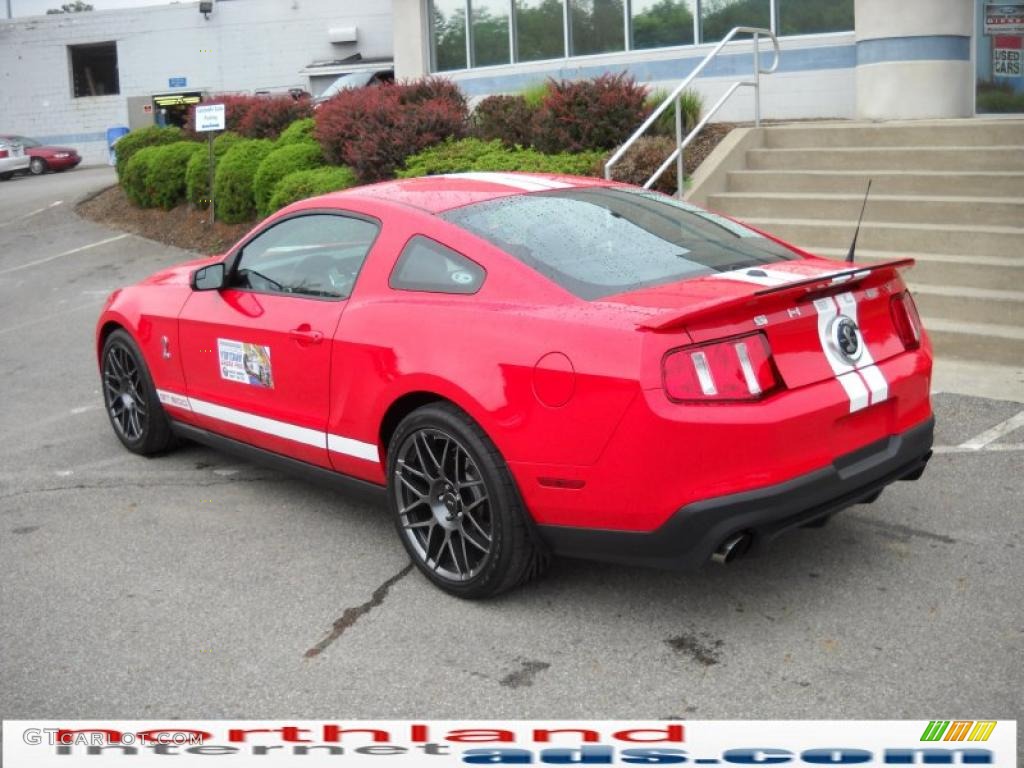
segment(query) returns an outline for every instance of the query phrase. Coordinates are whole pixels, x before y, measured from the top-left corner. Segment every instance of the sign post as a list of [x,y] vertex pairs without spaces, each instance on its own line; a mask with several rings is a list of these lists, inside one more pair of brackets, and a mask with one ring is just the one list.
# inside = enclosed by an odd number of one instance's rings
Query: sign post
[[195,132],[206,132],[208,139],[209,165],[209,193],[210,225],[213,226],[215,214],[214,207],[214,182],[215,158],[213,142],[214,132],[224,130],[226,125],[226,113],[224,104],[212,104],[208,105],[197,105],[195,112]]

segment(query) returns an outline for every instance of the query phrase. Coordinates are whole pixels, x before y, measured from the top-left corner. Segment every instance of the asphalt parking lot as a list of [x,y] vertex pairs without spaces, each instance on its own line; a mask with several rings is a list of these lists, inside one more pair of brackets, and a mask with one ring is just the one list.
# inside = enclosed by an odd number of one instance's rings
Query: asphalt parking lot
[[485,603],[467,603],[445,596],[412,571],[383,510],[196,446],[151,461],[130,455],[117,442],[102,410],[93,350],[93,322],[108,291],[190,254],[81,220],[72,212],[75,199],[114,180],[102,167],[0,184],[0,718],[643,718],[1020,718],[1024,701],[1024,522],[1024,404],[958,394],[936,394],[939,449],[922,481],[892,486],[875,504],[847,510],[822,530],[801,530],[781,540],[766,556],[690,575],[568,561],[558,562],[538,584]]

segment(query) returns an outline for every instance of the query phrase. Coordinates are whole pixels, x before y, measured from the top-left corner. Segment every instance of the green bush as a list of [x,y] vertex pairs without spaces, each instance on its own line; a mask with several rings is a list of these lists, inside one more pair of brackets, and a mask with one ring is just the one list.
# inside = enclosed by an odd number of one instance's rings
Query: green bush
[[280,147],[291,144],[302,142],[316,142],[313,132],[315,128],[315,119],[311,117],[297,120],[293,122],[286,128],[282,132],[276,141],[276,146]]
[[170,210],[186,199],[186,170],[193,155],[206,149],[199,142],[182,141],[171,144],[153,147],[154,151],[150,161],[146,178],[146,186],[152,205]]
[[253,180],[253,190],[257,211],[262,216],[269,215],[274,209],[270,207],[271,198],[279,181],[289,174],[297,171],[313,169],[324,164],[322,152],[318,144],[307,142],[300,142],[279,147],[270,152],[261,162]]
[[303,199],[349,188],[357,184],[357,177],[351,169],[343,166],[330,166],[306,170],[301,170],[288,174],[278,183],[267,207],[272,212]]
[[[206,208],[209,204],[209,173],[210,169],[208,149],[204,145],[204,152],[194,154],[189,160],[186,172],[186,198],[192,204],[201,208]],[[228,131],[221,134],[214,139],[214,157],[219,160],[234,144],[244,139],[240,134]]]
[[215,171],[214,189],[217,218],[227,223],[241,223],[253,219],[256,214],[256,209],[253,188],[253,180],[261,162],[273,150],[273,142],[266,139],[255,139],[237,141],[217,163]]
[[119,180],[123,178],[128,163],[137,152],[146,147],[163,145],[181,141],[183,137],[181,129],[176,127],[161,128],[154,126],[133,131],[120,138],[115,144],[116,160],[116,169]]
[[[683,136],[687,135],[697,124],[701,119],[704,108],[704,99],[698,91],[686,88],[680,96],[680,105],[682,114],[683,130]],[[670,105],[654,124],[648,135],[675,136],[675,105]],[[648,96],[645,103],[647,115],[654,111],[669,95],[668,91],[658,90]]]
[[155,204],[151,190],[148,184],[148,177],[153,164],[162,148],[161,146],[157,145],[143,148],[134,153],[125,165],[121,180],[121,185],[128,199],[133,205],[146,208],[153,207]]
[[604,153],[596,152],[545,154],[529,148],[511,148],[504,146],[500,140],[485,141],[470,138],[455,141],[449,140],[407,158],[405,167],[396,174],[401,178],[407,178],[456,172],[517,171],[552,173],[571,175],[594,175]]

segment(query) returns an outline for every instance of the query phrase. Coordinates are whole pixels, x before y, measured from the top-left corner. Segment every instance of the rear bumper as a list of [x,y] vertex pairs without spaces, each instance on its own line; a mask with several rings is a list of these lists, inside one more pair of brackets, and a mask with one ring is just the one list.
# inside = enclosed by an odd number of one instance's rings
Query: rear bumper
[[554,553],[563,556],[672,569],[692,569],[706,562],[726,538],[741,532],[752,533],[754,548],[763,546],[780,533],[834,513],[847,507],[872,498],[887,485],[901,479],[916,480],[922,473],[931,455],[935,419],[930,418],[903,433],[886,438],[857,451],[837,458],[831,465],[776,485],[699,501],[680,508],[660,528],[647,532],[623,531],[548,525],[538,525],[538,532]]

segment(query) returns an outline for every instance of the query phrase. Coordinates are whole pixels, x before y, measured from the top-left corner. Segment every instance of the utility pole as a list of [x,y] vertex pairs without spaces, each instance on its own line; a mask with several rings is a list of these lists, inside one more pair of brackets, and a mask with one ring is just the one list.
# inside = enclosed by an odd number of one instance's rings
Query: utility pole
[[12,0],[6,0],[6,19],[13,19],[12,10]]

